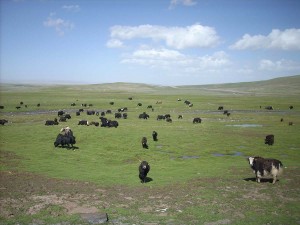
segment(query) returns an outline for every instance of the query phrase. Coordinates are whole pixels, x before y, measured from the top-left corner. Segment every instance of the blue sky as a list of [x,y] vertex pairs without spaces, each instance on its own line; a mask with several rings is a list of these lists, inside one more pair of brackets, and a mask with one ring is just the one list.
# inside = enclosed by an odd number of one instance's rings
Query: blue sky
[[130,82],[163,85],[178,85],[226,83],[262,80],[300,74],[300,0],[97,0],[1,0],[0,77],[1,83],[70,83],[87,84],[119,82]]

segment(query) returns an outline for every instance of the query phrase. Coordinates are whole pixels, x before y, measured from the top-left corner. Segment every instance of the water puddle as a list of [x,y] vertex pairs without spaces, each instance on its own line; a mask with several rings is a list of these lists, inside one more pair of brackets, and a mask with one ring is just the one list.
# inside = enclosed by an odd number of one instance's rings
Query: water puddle
[[182,156],[179,158],[186,159],[197,159],[201,157],[197,156],[190,156],[184,155],[186,156]]
[[244,128],[251,127],[261,127],[264,125],[256,124],[236,124],[232,125],[225,125],[225,126],[240,127],[246,127]]
[[243,156],[243,153],[241,152],[236,152],[234,153],[225,154],[219,153],[214,153],[211,155],[218,157],[219,157],[222,156],[220,157],[225,156]]

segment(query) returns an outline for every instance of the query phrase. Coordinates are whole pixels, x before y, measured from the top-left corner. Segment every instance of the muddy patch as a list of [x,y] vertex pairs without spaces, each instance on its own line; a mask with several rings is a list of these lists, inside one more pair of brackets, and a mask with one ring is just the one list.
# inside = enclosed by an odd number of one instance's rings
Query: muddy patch
[[237,127],[248,128],[263,127],[263,125],[257,124],[235,124],[231,125],[228,124],[224,126],[233,127]]
[[226,154],[222,153],[213,153],[212,155],[217,157],[230,156],[241,156],[245,155],[241,152],[235,152],[233,153],[224,153]]

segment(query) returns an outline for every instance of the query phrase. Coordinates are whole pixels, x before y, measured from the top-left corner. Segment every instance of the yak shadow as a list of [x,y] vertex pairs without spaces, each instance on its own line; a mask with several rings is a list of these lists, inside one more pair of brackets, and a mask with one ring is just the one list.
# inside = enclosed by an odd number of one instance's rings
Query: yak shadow
[[[149,183],[150,182],[154,180],[150,177],[146,177],[145,179],[145,183]],[[142,180],[141,183],[143,183]]]
[[[273,182],[273,178],[261,178],[260,181],[260,183],[272,183]],[[242,180],[249,182],[248,181],[256,182],[256,178],[254,177],[250,178],[246,178]],[[277,183],[279,181],[277,178]]]
[[78,149],[79,149],[79,147],[73,146],[74,147],[68,146],[58,146],[54,148],[66,149],[69,150],[74,150],[74,151]]

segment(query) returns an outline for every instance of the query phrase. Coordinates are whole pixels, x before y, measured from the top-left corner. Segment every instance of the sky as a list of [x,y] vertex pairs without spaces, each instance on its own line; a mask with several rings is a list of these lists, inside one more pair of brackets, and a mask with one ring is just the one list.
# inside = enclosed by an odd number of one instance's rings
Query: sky
[[0,83],[40,83],[63,84],[89,84],[127,82],[169,86],[245,82],[263,80],[300,74],[300,0],[295,0],[0,0]]

